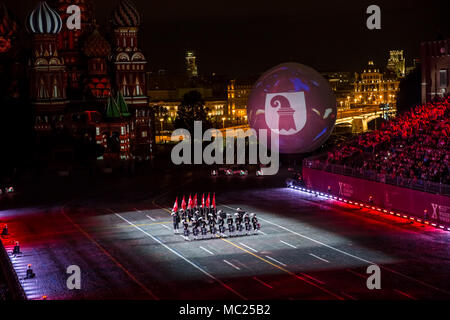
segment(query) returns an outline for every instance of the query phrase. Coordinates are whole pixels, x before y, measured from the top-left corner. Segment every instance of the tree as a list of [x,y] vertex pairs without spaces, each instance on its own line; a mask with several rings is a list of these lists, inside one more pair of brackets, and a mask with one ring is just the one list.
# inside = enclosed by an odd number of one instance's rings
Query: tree
[[182,128],[187,130],[193,134],[194,130],[194,121],[202,121],[202,129],[205,130],[211,128],[211,124],[207,117],[208,111],[209,110],[205,107],[205,103],[202,97],[200,92],[194,90],[190,91],[184,95],[183,100],[178,108],[177,115],[175,122],[175,129]]
[[409,111],[413,107],[417,105],[421,104],[421,73],[419,68],[417,68],[412,71],[403,79],[401,81],[399,85],[399,92],[397,96],[397,110],[399,114],[405,111]]

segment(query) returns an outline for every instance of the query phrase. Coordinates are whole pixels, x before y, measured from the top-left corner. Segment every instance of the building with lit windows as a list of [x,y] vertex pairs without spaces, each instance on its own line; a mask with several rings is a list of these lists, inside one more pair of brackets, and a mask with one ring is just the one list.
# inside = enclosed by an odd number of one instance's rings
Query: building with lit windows
[[226,87],[226,81],[223,77],[213,74],[210,76],[205,76],[199,75],[193,78],[185,74],[168,74],[156,75],[148,74],[148,85],[147,94],[149,98],[149,105],[156,110],[160,107],[165,108],[165,112],[159,111],[155,112],[156,122],[159,122],[157,132],[166,131],[172,131],[175,119],[177,115],[178,107],[181,103],[185,94],[191,91],[196,91],[200,93],[205,103],[205,107],[208,111],[207,115],[214,125],[218,125],[222,126],[223,121],[222,119],[227,113],[227,101],[225,97]]
[[386,69],[391,72],[395,74],[398,78],[404,77],[406,74],[405,59],[403,56],[403,50],[390,50],[389,54],[390,54],[387,65]]
[[449,94],[450,90],[449,76],[450,68],[450,39],[442,40],[423,42],[421,45],[421,63],[422,79],[421,83],[422,89],[422,103],[433,101],[432,100],[437,97],[442,97]]
[[247,124],[247,108],[248,98],[251,92],[252,88],[254,84],[258,78],[258,76],[250,76],[248,77],[239,77],[235,79],[230,80],[227,89],[227,120],[232,121],[230,122],[237,125],[240,124]]
[[198,72],[196,60],[196,56],[194,51],[190,50],[189,50],[187,51],[186,52],[185,58],[186,66],[186,70],[188,77],[193,78],[191,77],[196,77],[198,76]]
[[354,89],[354,75],[350,72],[324,72],[320,74],[329,82],[329,83],[332,90],[336,97],[338,111],[349,109],[351,104],[350,97]]

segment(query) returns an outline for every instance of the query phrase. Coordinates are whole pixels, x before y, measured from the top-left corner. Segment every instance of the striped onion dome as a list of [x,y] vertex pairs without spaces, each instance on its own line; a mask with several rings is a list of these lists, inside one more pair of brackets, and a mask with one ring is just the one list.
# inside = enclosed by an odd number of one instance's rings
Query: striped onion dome
[[18,24],[15,17],[14,17],[4,3],[5,2],[0,2],[0,37],[9,38],[15,35],[16,35],[17,32],[19,28]]
[[119,0],[118,5],[112,13],[112,23],[117,27],[136,27],[140,25],[140,15],[134,3],[130,0]]
[[45,1],[40,1],[37,6],[29,15],[26,22],[27,28],[30,33],[39,34],[57,34],[60,32],[63,23],[61,18],[57,12],[53,9],[49,7]]
[[106,57],[111,53],[111,49],[110,45],[103,36],[99,33],[98,29],[95,29],[92,33],[87,39],[84,46],[84,52],[86,56],[91,57]]

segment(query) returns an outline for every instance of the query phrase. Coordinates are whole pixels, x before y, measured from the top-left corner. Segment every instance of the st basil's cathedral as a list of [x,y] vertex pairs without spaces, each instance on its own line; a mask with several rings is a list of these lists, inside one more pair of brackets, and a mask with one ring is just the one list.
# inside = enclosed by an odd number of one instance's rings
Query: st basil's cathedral
[[[51,0],[38,2],[34,8],[28,15],[24,23],[19,22],[4,3],[0,2],[0,51],[3,104],[25,103],[30,106],[28,122],[37,146],[54,146],[66,140],[79,141],[94,148],[96,159],[106,161],[147,160],[151,158],[154,135],[154,121],[146,93],[146,58],[139,45],[139,29],[141,17],[134,3],[130,0],[118,0],[111,13],[109,41],[102,34],[96,22],[92,0]],[[81,11],[81,30],[68,30],[66,23],[69,16],[66,9],[71,5],[77,5]]]

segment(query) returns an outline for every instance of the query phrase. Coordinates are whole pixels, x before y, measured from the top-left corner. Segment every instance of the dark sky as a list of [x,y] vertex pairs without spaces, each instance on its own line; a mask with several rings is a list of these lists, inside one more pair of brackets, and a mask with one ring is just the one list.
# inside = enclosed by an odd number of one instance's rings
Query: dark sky
[[[408,65],[414,57],[419,57],[419,43],[424,40],[434,40],[439,33],[450,36],[449,6],[444,0],[410,1],[338,0],[334,1],[304,0],[291,1],[279,0],[266,1],[260,0],[182,0],[134,0],[143,18],[142,32],[144,49],[152,72],[162,68],[172,72],[181,72],[184,67],[184,53],[187,47],[197,50],[199,73],[206,74],[213,72],[233,76],[260,73],[281,62],[294,61],[308,65],[320,71],[359,71],[369,58],[381,65],[385,65],[389,49],[404,49]],[[371,31],[366,28],[366,7],[371,4],[378,4],[381,8],[382,29]],[[93,0],[98,23],[106,27],[109,14],[117,0]],[[6,0],[7,5],[23,20],[28,12],[39,1],[21,0]]]

